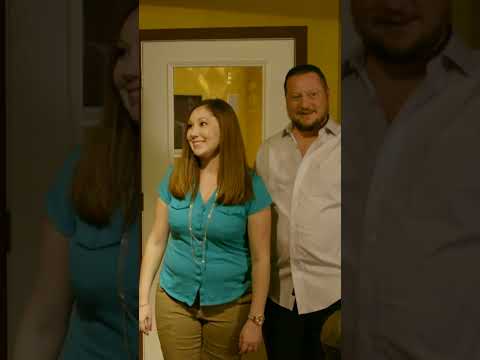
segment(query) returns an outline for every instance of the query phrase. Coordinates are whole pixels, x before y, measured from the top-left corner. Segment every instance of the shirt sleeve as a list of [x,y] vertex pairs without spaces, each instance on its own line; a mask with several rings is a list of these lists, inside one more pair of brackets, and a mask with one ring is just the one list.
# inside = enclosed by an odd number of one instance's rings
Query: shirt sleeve
[[247,207],[248,211],[248,215],[250,215],[260,211],[267,207],[271,205],[272,201],[271,197],[261,177],[254,173],[253,172],[252,179],[252,183],[254,195],[254,199],[250,200]]
[[268,146],[264,143],[262,143],[257,153],[255,161],[255,170],[257,174],[263,177],[263,174],[266,170],[266,146]]
[[56,177],[53,184],[50,188],[47,193],[46,199],[47,215],[49,219],[53,224],[57,231],[66,237],[70,237],[73,236],[76,230],[76,216],[71,196],[71,191],[75,167],[80,156],[80,147],[77,147],[69,157]]
[[173,167],[169,166],[165,175],[157,188],[157,192],[160,198],[167,204],[169,204],[171,200],[172,196],[169,190],[169,186],[170,178],[173,172]]

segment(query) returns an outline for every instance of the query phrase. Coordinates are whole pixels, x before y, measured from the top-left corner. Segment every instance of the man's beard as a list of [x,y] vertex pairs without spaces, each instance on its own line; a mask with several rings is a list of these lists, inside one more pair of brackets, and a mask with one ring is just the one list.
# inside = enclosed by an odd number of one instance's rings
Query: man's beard
[[293,127],[299,130],[299,131],[306,132],[318,131],[324,126],[327,121],[329,116],[328,113],[322,117],[319,117],[315,119],[315,121],[310,124],[305,124],[303,123],[297,119],[292,117],[292,121]]
[[418,39],[413,45],[407,48],[397,48],[391,47],[379,36],[371,35],[367,33],[369,31],[361,32],[364,46],[367,52],[386,63],[393,64],[405,64],[414,63],[420,61],[428,61],[440,52],[449,40],[451,33],[450,27],[446,33],[444,29],[437,29],[429,36]]

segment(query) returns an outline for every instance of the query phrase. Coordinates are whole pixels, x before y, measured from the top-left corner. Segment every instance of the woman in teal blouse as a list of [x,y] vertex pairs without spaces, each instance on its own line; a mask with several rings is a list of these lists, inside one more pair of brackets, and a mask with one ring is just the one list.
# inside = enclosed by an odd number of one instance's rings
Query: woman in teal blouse
[[23,360],[27,358],[25,351],[35,349],[35,360],[50,360],[60,358],[67,360],[86,360],[103,359],[130,360],[138,358],[138,326],[139,228],[138,224],[139,162],[139,95],[140,81],[138,61],[138,4],[123,21],[123,25],[111,61],[112,77],[107,90],[105,102],[104,120],[98,128],[94,129],[85,145],[76,149],[68,159],[47,196],[47,218],[45,222],[39,272],[34,278],[35,284],[33,294],[29,302],[18,334],[13,359]]
[[214,99],[204,101],[193,109],[189,117],[185,134],[182,156],[174,168],[170,168],[159,186],[155,222],[145,247],[141,270],[139,299],[140,313],[139,318],[141,330],[146,333],[150,332],[152,312],[149,293],[155,274],[163,260],[156,302],[156,324],[165,360],[206,358],[213,359],[238,359],[241,353],[256,351],[262,340],[263,313],[269,285],[270,257],[270,209],[271,199],[260,177],[256,175],[247,167],[244,146],[237,117],[230,105],[222,100]]

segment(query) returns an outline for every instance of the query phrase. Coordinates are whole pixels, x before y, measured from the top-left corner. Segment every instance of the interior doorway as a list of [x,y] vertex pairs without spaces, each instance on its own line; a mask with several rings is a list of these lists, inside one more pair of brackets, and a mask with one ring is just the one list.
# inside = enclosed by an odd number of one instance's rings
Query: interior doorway
[[[142,188],[144,202],[142,218],[142,238],[145,239],[151,229],[156,195],[155,191],[167,168],[179,154],[178,139],[183,130],[185,107],[192,106],[200,99],[216,97],[227,100],[237,112],[246,146],[249,163],[253,165],[256,152],[261,142],[283,128],[289,121],[285,110],[283,84],[284,78],[289,69],[297,64],[307,63],[307,27],[302,27],[235,28],[141,30],[142,110]],[[148,360],[161,358],[160,345],[156,336],[143,337],[140,356]]]

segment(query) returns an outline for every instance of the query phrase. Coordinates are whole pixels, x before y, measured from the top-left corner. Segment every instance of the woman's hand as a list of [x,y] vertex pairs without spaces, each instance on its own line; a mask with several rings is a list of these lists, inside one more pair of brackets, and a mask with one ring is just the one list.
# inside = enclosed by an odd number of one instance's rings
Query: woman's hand
[[262,328],[251,320],[247,320],[242,329],[240,334],[239,341],[239,349],[240,354],[257,351],[263,339],[262,334]]
[[146,300],[150,299],[150,292],[153,280],[158,270],[162,260],[168,237],[169,232],[168,217],[168,205],[158,196],[157,201],[154,225],[143,249],[143,255],[141,264],[139,286],[139,330],[148,335],[152,328],[152,311],[151,302]]
[[139,330],[142,332],[147,336],[152,329],[152,323],[151,310],[150,303],[148,303],[139,306]]

